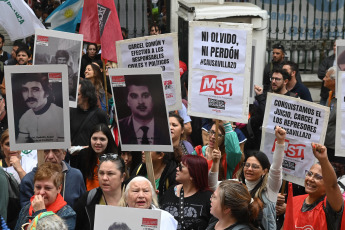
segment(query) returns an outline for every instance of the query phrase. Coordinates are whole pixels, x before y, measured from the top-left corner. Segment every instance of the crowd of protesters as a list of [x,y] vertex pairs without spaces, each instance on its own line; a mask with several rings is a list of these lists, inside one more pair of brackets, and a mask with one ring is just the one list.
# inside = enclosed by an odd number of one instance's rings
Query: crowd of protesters
[[[86,51],[81,60],[80,81],[78,88],[77,108],[70,108],[71,149],[44,149],[44,162],[37,167],[37,152],[33,150],[11,151],[9,139],[6,106],[6,90],[4,80],[4,65],[30,65],[34,46],[30,39],[14,42],[11,54],[2,49],[5,42],[4,36],[0,35],[0,72],[1,88],[0,101],[0,136],[1,153],[0,170],[0,203],[1,229],[94,229],[96,205],[106,205],[161,210],[161,229],[228,229],[302,229],[310,225],[315,229],[345,229],[343,192],[345,187],[341,180],[345,173],[343,160],[334,156],[336,101],[334,94],[336,78],[334,64],[327,66],[323,63],[320,77],[324,80],[323,86],[330,90],[329,97],[320,101],[331,108],[331,113],[324,146],[316,143],[312,143],[312,153],[318,162],[306,171],[304,187],[293,184],[294,196],[289,203],[286,194],[289,190],[282,191],[282,167],[285,145],[286,131],[278,125],[275,129],[276,144],[272,162],[268,160],[267,153],[260,152],[261,130],[265,108],[267,91],[312,101],[308,88],[303,85],[296,63],[286,60],[284,46],[277,44],[273,46],[273,60],[264,68],[263,87],[255,86],[255,101],[250,107],[250,117],[247,124],[187,116],[187,100],[188,79],[187,64],[180,62],[182,109],[178,111],[170,111],[169,118],[170,130],[174,152],[150,152],[155,182],[154,187],[147,178],[148,176],[144,153],[121,151],[116,120],[111,96],[102,77],[102,64],[99,45],[91,43],[85,44]],[[43,22],[49,13],[59,5],[59,0],[36,3],[34,10],[36,14]],[[150,35],[161,34],[161,28],[153,23],[149,31]],[[20,194],[16,199],[10,196],[9,188],[17,187]],[[117,67],[116,63],[108,62],[105,69]],[[129,36],[127,30],[122,28],[123,37]],[[115,224],[108,229],[117,229]]]

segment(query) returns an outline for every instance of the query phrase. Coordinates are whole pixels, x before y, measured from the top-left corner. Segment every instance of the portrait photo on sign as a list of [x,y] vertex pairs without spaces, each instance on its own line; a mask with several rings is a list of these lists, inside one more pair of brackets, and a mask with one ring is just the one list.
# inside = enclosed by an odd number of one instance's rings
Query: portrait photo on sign
[[34,149],[57,148],[67,148],[70,144],[69,113],[67,79],[67,70],[66,66],[56,65],[43,65],[41,66],[11,66],[5,68],[5,72],[7,96],[7,103],[8,115],[12,118],[9,122],[9,130],[11,146],[11,150]]
[[45,30],[37,29],[35,35],[35,47],[33,57],[33,65],[52,64],[67,65],[68,71],[68,78],[69,100],[70,107],[77,107],[77,89],[79,82],[80,73],[81,59],[83,40],[83,35],[69,33],[57,31]]
[[112,69],[109,71],[115,104],[115,110],[122,148],[124,151],[172,151],[172,145],[164,92],[163,88],[161,68],[147,68],[145,69]]

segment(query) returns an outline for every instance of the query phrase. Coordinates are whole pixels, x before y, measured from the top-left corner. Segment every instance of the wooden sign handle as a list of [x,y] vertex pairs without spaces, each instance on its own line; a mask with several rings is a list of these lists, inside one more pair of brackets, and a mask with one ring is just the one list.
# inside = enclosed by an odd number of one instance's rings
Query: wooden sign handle
[[151,155],[149,151],[145,151],[145,157],[147,173],[147,176],[153,187],[156,192],[156,190],[155,181],[153,167]]
[[218,149],[218,133],[219,125],[219,121],[217,118],[215,125],[216,125],[215,132],[215,145],[214,149]]
[[42,165],[45,161],[44,160],[44,150],[37,150],[37,160],[38,164],[37,165],[38,167]]

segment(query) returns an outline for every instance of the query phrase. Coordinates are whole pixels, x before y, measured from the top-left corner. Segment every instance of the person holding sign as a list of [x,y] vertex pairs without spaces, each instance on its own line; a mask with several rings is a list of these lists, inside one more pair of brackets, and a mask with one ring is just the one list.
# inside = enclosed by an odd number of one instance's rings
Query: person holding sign
[[276,147],[274,152],[272,166],[270,163],[265,153],[257,151],[248,154],[238,177],[239,181],[246,184],[250,193],[253,198],[259,198],[264,204],[262,219],[257,220],[259,225],[265,229],[276,229],[276,212],[275,208],[280,187],[282,183],[282,165],[284,154],[286,131],[280,127],[276,125],[275,130],[276,141],[275,145]]
[[[233,178],[233,173],[235,169],[237,164],[240,162],[242,154],[239,143],[238,139],[237,134],[233,131],[231,123],[223,121],[224,125],[219,125],[218,132],[218,139],[216,140],[216,126],[214,123],[209,131],[208,130],[209,140],[208,145],[204,146],[199,146],[195,147],[195,151],[191,154],[198,155],[203,157],[207,159],[208,165],[208,169],[210,170],[213,163],[212,156],[215,151],[220,153],[221,155],[218,178],[220,180],[229,179]],[[219,148],[215,149],[216,142],[218,143]]]
[[99,158],[98,175],[99,187],[87,192],[78,200],[74,206],[74,210],[76,211],[77,215],[76,225],[76,229],[90,230],[94,229],[95,208],[97,204],[106,205],[118,206],[121,199],[122,193],[121,185],[125,178],[125,164],[121,157],[117,154],[111,153],[106,154],[102,154]]
[[[337,183],[337,178],[334,170],[327,157],[327,148],[321,144],[312,143],[313,154],[319,162],[315,164],[306,172],[305,183],[305,192],[308,194],[294,197],[289,197],[287,207],[284,226],[284,230],[297,229],[303,229],[307,226],[308,229],[328,229],[339,230],[344,228],[344,225],[341,229],[342,222],[345,223],[344,218],[344,201]],[[292,194],[292,187],[289,185],[289,195]]]
[[226,180],[221,182],[216,190],[211,197],[211,213],[215,218],[211,219],[210,224],[206,230],[210,230],[221,229],[228,230],[235,229],[248,230],[253,229],[252,220],[255,220],[262,209],[263,205],[259,198],[253,199],[247,189],[245,185],[233,180]]

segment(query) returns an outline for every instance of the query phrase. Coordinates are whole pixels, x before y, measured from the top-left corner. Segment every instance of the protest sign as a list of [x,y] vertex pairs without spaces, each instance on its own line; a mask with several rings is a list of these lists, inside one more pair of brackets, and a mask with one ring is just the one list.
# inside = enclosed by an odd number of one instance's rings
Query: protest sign
[[102,230],[106,229],[113,230],[119,229],[134,230],[159,230],[161,225],[162,214],[161,210],[144,209],[124,207],[120,207],[108,205],[96,205],[95,215],[94,230]]
[[33,57],[33,65],[50,64],[66,64],[68,67],[68,75],[69,103],[70,107],[77,107],[77,88],[79,84],[80,71],[82,50],[83,40],[83,35],[63,32],[52,30],[48,30],[36,29],[35,34],[35,47]]
[[248,123],[249,90],[250,84],[244,84],[250,80],[250,69],[252,46],[252,26],[248,24],[244,24],[213,22],[190,22],[189,37],[189,92],[188,90],[189,97],[188,114],[194,116],[235,121],[244,123]]
[[14,118],[9,120],[9,134],[11,146],[11,150],[36,149],[61,149],[70,147],[70,126],[68,96],[67,65],[41,65],[37,66],[29,65],[23,65],[19,66],[5,66],[5,80],[7,95],[7,105],[8,117]]
[[345,157],[345,71],[338,71],[337,98],[337,106],[336,111],[337,115],[336,118],[336,122],[337,126],[336,127],[335,152],[335,156],[344,157]]
[[163,72],[164,88],[167,106],[169,111],[177,110],[181,109],[181,94],[178,51],[177,38],[177,33],[169,33],[171,34],[166,34],[136,38],[119,41],[116,42],[116,46],[119,68],[140,68],[161,67]]
[[275,126],[280,126],[286,130],[285,153],[283,164],[283,178],[288,181],[302,185],[304,185],[305,170],[309,170],[311,166],[316,162],[312,151],[311,142],[323,144],[324,142],[329,116],[329,108],[321,105],[296,98],[286,96],[277,94],[268,93],[267,97],[265,113],[262,129],[261,151],[265,153],[272,163],[273,155],[275,148]]
[[161,68],[146,68],[136,69],[119,68],[117,69],[109,69],[109,74],[115,105],[115,110],[119,131],[121,145],[121,149],[125,151],[173,151],[171,139],[167,108],[166,107],[165,96],[163,87],[162,72]]

